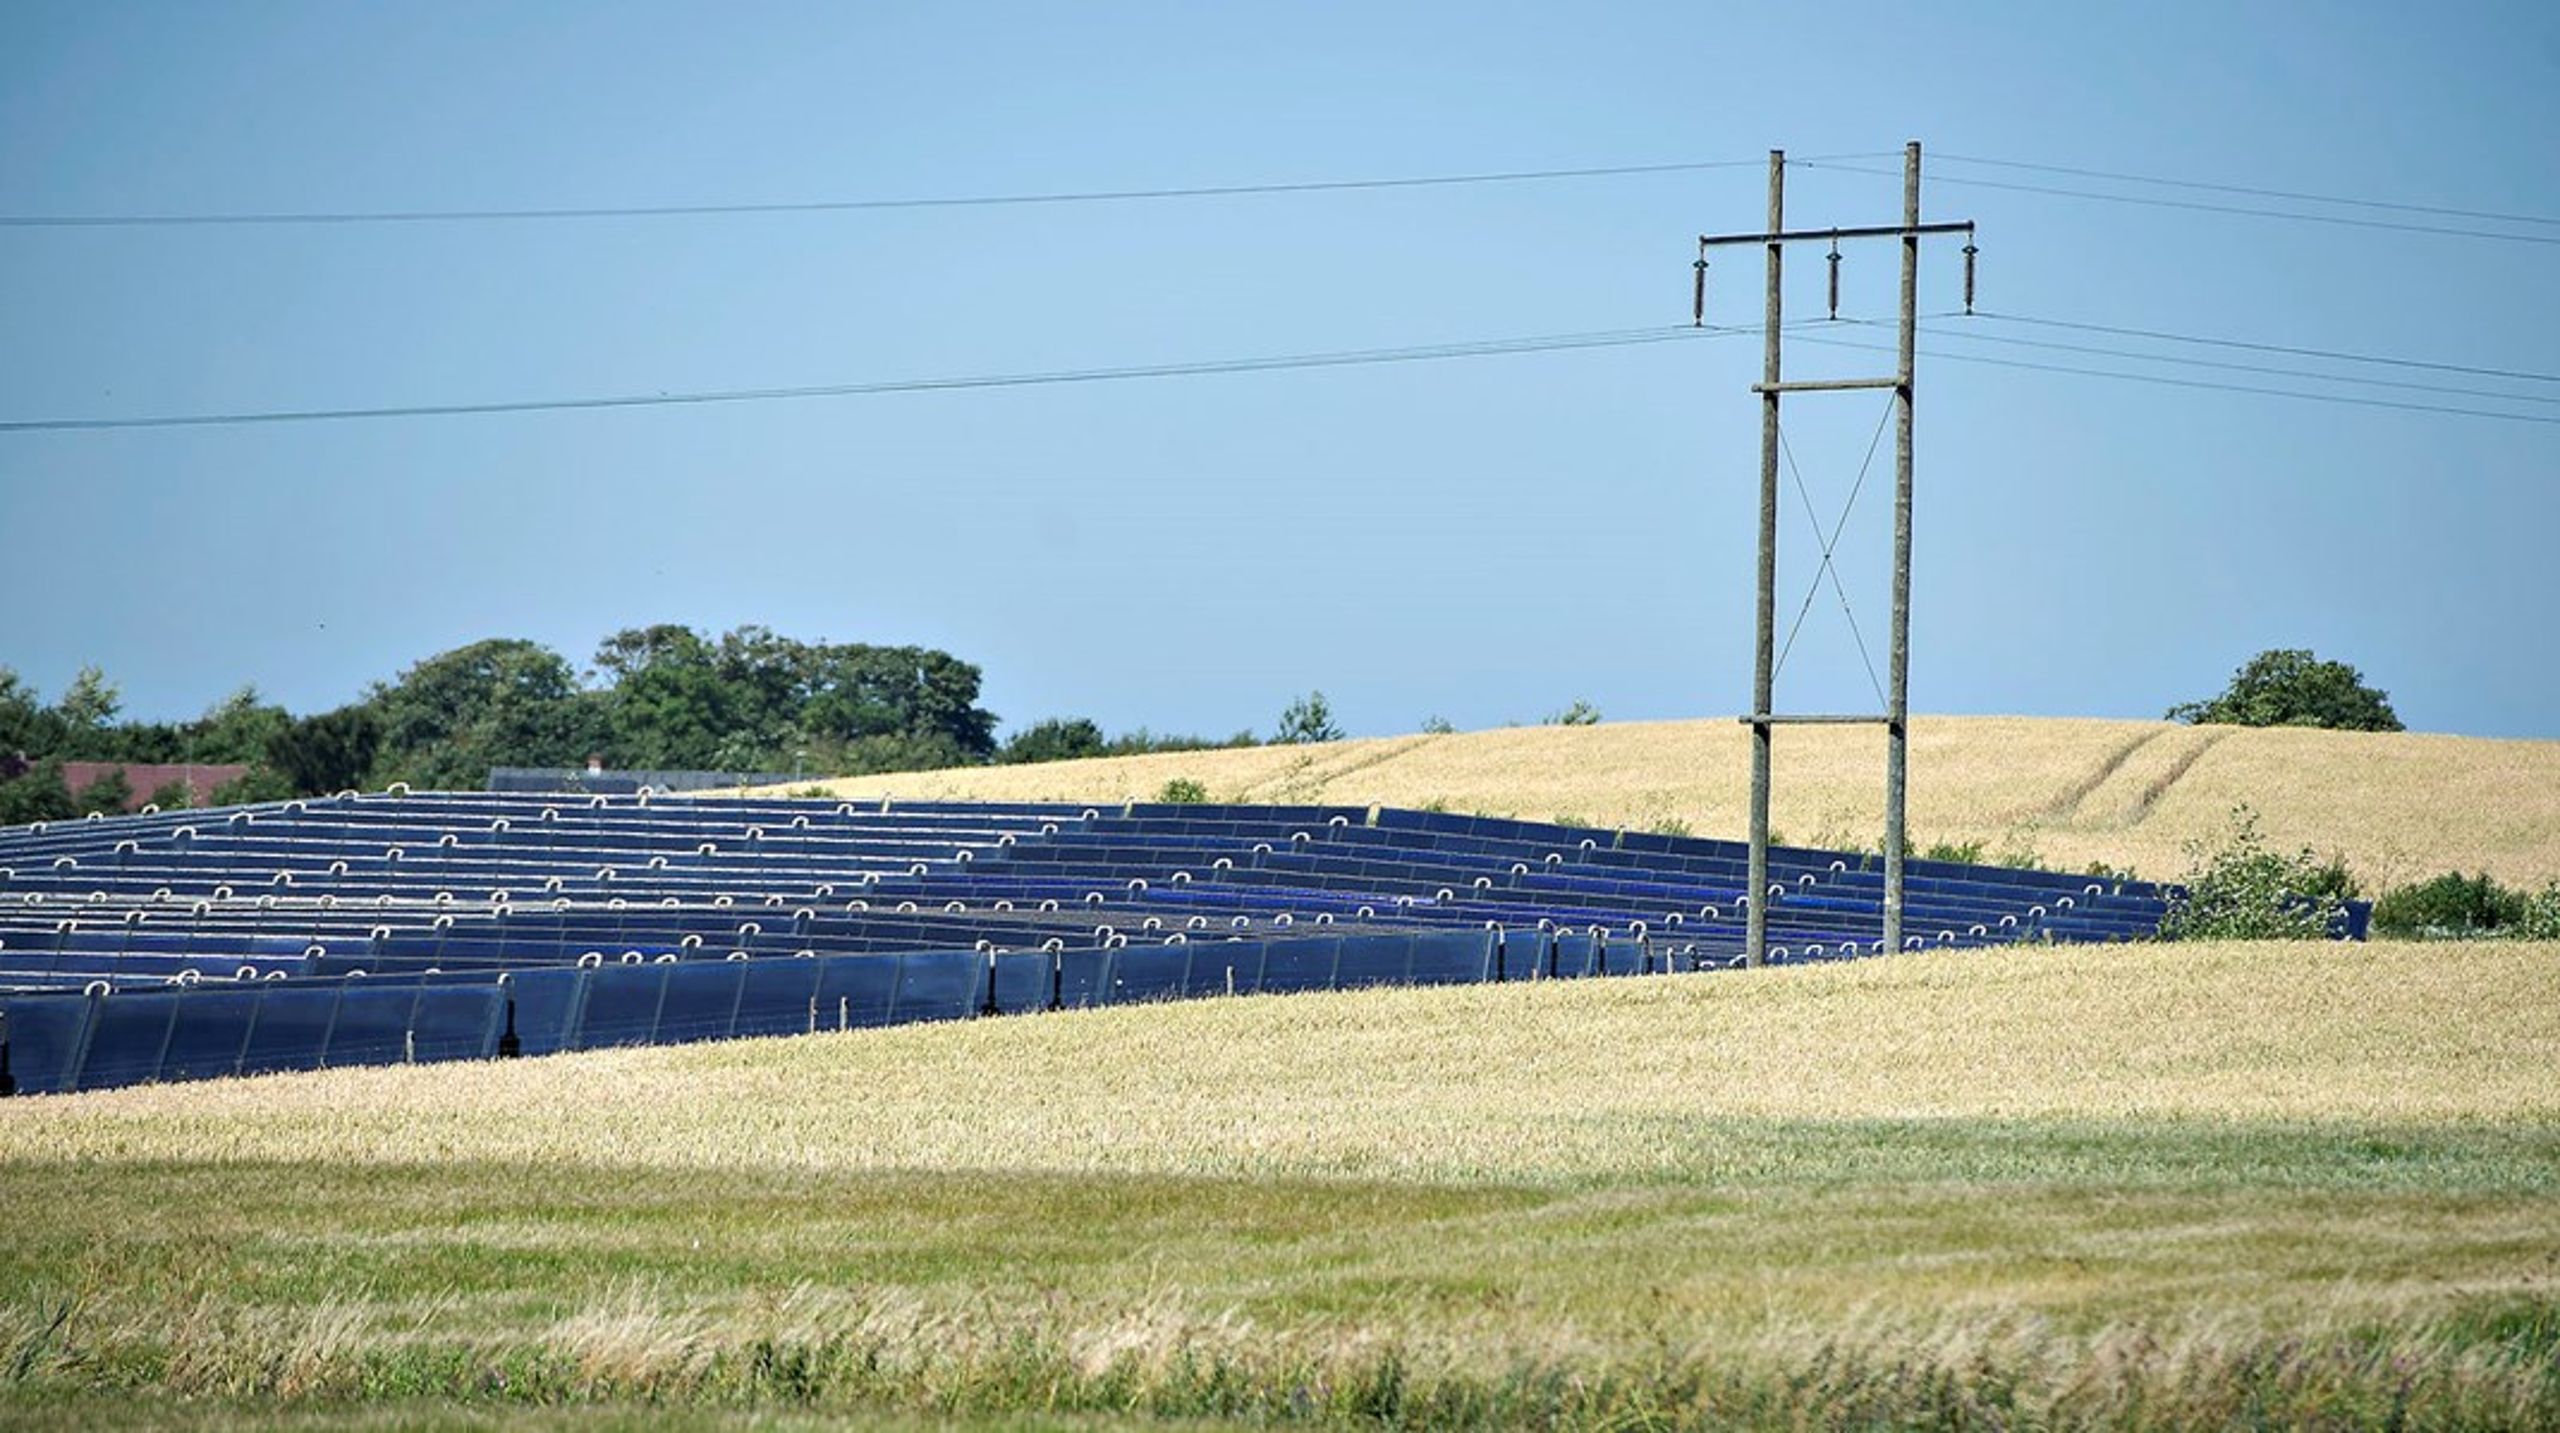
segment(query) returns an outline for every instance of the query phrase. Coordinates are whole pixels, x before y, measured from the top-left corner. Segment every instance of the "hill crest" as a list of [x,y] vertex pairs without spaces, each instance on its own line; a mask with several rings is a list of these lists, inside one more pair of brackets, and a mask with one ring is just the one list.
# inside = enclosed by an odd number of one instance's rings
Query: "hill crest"
[[[2079,870],[2099,861],[2153,879],[2175,879],[2188,868],[2187,843],[2219,839],[2241,803],[2254,809],[2270,842],[2342,856],[2371,890],[2456,869],[2532,886],[2560,879],[2560,742],[2076,718],[1921,716],[1911,722],[1910,828],[1914,844],[1980,842],[1991,856],[2033,856],[2040,865]],[[1169,780],[1196,781],[1217,801],[1404,806],[1638,829],[1681,827],[1701,836],[1740,837],[1748,827],[1748,730],[1733,721],[1704,720],[1531,727],[853,777],[822,783],[831,794],[870,799],[1124,801],[1153,800]],[[1794,844],[1874,848],[1882,825],[1883,735],[1867,728],[1813,727],[1782,731],[1775,746],[1774,829]]]

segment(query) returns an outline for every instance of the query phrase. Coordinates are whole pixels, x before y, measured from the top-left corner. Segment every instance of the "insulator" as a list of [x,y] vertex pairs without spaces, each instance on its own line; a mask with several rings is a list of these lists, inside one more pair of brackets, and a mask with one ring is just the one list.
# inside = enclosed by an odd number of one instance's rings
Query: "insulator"
[[1708,262],[1702,255],[1694,264],[1693,303],[1693,327],[1703,327],[1703,320]]
[[1840,294],[1840,271],[1841,255],[1837,245],[1838,241],[1835,233],[1828,257],[1829,274],[1829,318],[1837,320]]
[[1976,285],[1976,256],[1979,251],[1968,233],[1968,242],[1963,249],[1964,262],[1963,277],[1963,300],[1965,314],[1970,315],[1974,312]]

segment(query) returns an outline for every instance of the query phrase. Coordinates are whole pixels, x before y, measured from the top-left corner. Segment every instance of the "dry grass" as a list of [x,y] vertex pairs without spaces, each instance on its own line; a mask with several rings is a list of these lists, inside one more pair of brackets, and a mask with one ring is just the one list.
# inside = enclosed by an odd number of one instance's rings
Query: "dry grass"
[[[2560,742],[2284,729],[2198,728],[2144,721],[1923,716],[1912,723],[1910,822],[1918,840],[1981,841],[1992,851],[2032,849],[2048,864],[2076,870],[2098,860],[2164,880],[2185,870],[2184,842],[2219,837],[2236,802],[2254,806],[2271,841],[2343,855],[2368,884],[2405,882],[2457,867],[2532,886],[2560,879]],[[1542,820],[1557,816],[1638,829],[1675,819],[1699,834],[1737,836],[1747,828],[1748,732],[1729,721],[1526,728],[1364,740],[1310,748],[1262,748],[850,778],[829,785],[844,796],[1125,802],[1150,799],[1175,777],[1201,781],[1216,800],[1426,806]],[[1875,845],[1881,820],[1882,736],[1863,727],[1784,730],[1776,743],[1775,827],[1798,843]]]
[[2560,945],[2029,948],[1703,976],[1211,1001],[495,1064],[344,1071],[0,1101],[0,1425],[250,1427],[301,1408],[366,1427],[440,1426],[481,1408],[648,1407],[709,1427],[722,1409],[849,1410],[919,1419],[1198,1418],[1419,1427],[2029,1426],[2551,1426],[2560,1402]]
[[2560,947],[2509,945],[2248,945],[2025,949],[1690,977],[1208,1001],[802,1038],[600,1053],[510,1064],[363,1069],[20,1100],[0,1105],[0,1166],[23,1160],[541,1163],[701,1169],[1087,1171],[1193,1176],[1307,1176],[1482,1181],[1696,1178],[1748,1169],[1778,1179],[1801,1149],[1760,1139],[1771,1122],[2062,1119],[2100,1123],[2560,1125]]

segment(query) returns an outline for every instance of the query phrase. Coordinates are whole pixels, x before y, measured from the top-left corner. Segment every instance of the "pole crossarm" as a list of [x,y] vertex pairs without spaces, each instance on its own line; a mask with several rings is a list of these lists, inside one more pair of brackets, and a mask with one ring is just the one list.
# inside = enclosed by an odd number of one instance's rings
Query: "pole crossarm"
[[1901,724],[1894,718],[1885,714],[1784,714],[1761,712],[1735,718],[1741,724],[1752,726],[1777,725],[1876,725],[1897,726]]
[[1951,234],[1975,235],[1976,222],[1968,220],[1906,225],[1882,225],[1701,236],[1699,242],[1703,247],[1877,238],[1896,238]]
[[1785,381],[1752,385],[1751,391],[1764,395],[1778,393],[1897,389],[1904,387],[1904,380],[1897,376],[1888,377]]

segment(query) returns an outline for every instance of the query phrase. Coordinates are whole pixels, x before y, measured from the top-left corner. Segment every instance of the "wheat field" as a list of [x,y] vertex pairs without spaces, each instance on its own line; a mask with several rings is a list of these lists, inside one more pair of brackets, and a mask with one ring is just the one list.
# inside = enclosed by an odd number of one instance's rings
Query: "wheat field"
[[901,1170],[1538,1182],[1705,1177],[1735,1155],[1716,1138],[1728,1122],[2015,1120],[2544,1125],[2560,1119],[2560,966],[2553,946],[2518,942],[2019,947],[1692,977],[1440,988],[1121,1006],[1060,1016],[603,1052],[525,1062],[378,1068],[113,1090],[0,1104],[0,1161],[478,1161],[857,1174]]
[[[1982,842],[1990,855],[2034,855],[2042,865],[2077,870],[2099,861],[2155,879],[2174,879],[2187,869],[2186,843],[2221,838],[2238,803],[2252,806],[2273,843],[2342,857],[2371,890],[2458,869],[2532,887],[2560,878],[2560,742],[2057,718],[1914,717],[1911,728],[1909,822],[1915,842]],[[844,797],[1124,802],[1152,799],[1170,779],[1199,781],[1214,800],[1398,805],[1643,829],[1677,821],[1696,834],[1738,838],[1747,832],[1749,732],[1730,720],[1517,728],[1356,740],[1314,747],[1270,747],[846,778],[824,784]],[[1796,844],[1876,848],[1881,828],[1883,736],[1866,727],[1781,728],[1774,743],[1773,827]]]
[[765,1426],[813,1412],[993,1426],[1119,1426],[1161,1419],[1415,1427],[2272,1426],[2550,1427],[2560,1400],[2560,945],[2043,947],[1696,976],[1215,1000],[478,1065],[349,1070],[0,1101],[0,1423],[38,1427],[442,1426],[499,1411],[594,1409],[594,1426]]

